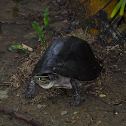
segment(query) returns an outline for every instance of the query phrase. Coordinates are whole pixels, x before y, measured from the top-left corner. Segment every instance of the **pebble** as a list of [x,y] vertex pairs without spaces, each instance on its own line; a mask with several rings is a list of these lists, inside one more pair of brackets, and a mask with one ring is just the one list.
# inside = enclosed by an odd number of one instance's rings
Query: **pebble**
[[0,91],[0,95],[5,95],[9,92],[6,91]]
[[75,114],[79,113],[75,111],[74,114]]
[[11,109],[15,112],[19,111],[17,110],[19,109],[14,107]]
[[69,112],[65,111],[62,111],[61,113],[61,117],[63,115],[65,115]]
[[37,107],[38,109],[45,108],[46,108],[46,105],[44,105],[38,104]]
[[118,114],[118,112],[115,112],[115,114]]
[[0,91],[0,99],[4,99],[5,97],[5,99],[9,97],[7,94],[9,92],[5,91]]

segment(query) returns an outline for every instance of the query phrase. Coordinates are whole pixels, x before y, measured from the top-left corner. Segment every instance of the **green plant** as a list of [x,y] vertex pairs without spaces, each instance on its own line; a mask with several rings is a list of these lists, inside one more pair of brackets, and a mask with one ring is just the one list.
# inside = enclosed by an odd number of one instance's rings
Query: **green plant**
[[43,27],[42,25],[41,27],[38,22],[34,21],[31,23],[33,23],[32,26],[34,27],[37,34],[39,38],[43,43],[44,45],[45,41],[45,32],[47,32],[43,30],[49,25],[49,17],[48,16],[49,12],[49,8],[48,6],[45,10],[44,15],[44,19],[43,17],[44,23]]
[[85,30],[84,39],[85,40],[88,27],[90,26],[88,25]]
[[126,0],[120,0],[120,1],[116,6],[112,12],[110,17],[112,18],[116,15],[120,8],[120,12],[119,15],[122,16],[124,15],[124,11],[126,3]]
[[21,50],[25,52],[26,54],[29,53],[28,49],[25,49],[23,46],[19,45],[12,45],[6,48],[8,49],[8,50],[13,52],[17,52],[17,50]]

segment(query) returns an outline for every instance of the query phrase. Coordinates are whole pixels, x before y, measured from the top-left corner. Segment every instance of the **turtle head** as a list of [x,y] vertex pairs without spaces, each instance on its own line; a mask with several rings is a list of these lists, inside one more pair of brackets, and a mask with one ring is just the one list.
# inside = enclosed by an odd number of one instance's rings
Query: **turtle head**
[[53,80],[52,82],[48,75],[40,75],[42,76],[35,75],[33,78],[34,82],[35,80],[35,83],[39,84],[42,88],[48,89],[52,87],[54,85]]
[[37,75],[34,76],[33,79],[35,82],[35,83],[39,84],[42,88],[47,89],[48,89],[54,86],[54,87],[61,88],[65,88],[69,89],[73,87],[72,86],[70,82],[70,78],[64,77],[58,74],[52,73],[54,74],[49,73],[51,74],[44,74],[39,76]]

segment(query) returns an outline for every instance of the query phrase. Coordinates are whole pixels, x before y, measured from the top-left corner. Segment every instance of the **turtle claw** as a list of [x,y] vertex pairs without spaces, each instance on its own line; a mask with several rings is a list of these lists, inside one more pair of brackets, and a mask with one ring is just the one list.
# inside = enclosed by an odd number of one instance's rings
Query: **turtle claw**
[[34,83],[33,78],[30,83],[29,83],[25,92],[25,98],[33,98],[35,95],[35,81]]
[[28,90],[25,91],[25,98],[29,99],[34,97],[35,95],[35,91],[31,90],[26,89]]

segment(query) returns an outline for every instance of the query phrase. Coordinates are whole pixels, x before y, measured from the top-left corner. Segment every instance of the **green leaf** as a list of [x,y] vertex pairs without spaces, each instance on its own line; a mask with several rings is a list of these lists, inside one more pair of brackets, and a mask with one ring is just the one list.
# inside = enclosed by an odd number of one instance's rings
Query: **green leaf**
[[43,19],[44,21],[44,25],[40,27],[39,23],[35,21],[32,22],[32,26],[33,26],[37,34],[43,43],[44,45],[45,41],[45,34],[44,36],[45,32],[44,30],[43,32],[44,28],[46,28],[49,24],[49,16],[48,18],[49,12],[49,8],[48,6],[45,10]]
[[45,42],[45,34],[44,36],[45,32],[46,31],[42,32],[43,33],[39,35],[39,37],[42,41],[44,45]]
[[32,26],[35,28],[36,32],[42,31],[41,30],[41,29],[38,22],[34,21],[33,22]]
[[46,28],[49,24],[49,16],[48,18],[49,12],[49,8],[50,6],[46,8],[44,14],[44,18],[43,18],[45,26]]
[[119,10],[122,4],[123,0],[120,0],[120,1],[116,6],[113,11],[110,17],[113,18]]
[[6,48],[11,51],[21,49],[25,49],[20,45],[12,45]]
[[123,0],[120,11],[120,16],[123,16],[124,15],[124,11],[126,3],[126,0]]
[[12,45],[6,48],[10,51],[19,50],[19,49],[25,51],[25,53],[29,53],[28,49],[24,49],[21,45]]
[[29,52],[29,50],[27,49],[25,49],[25,53],[28,54]]
[[46,26],[41,26],[40,30],[43,31],[43,30],[45,27]]
[[36,100],[36,103],[40,103],[42,101],[40,100]]
[[46,36],[42,35],[38,38],[41,39],[42,43],[45,44],[46,40],[45,41],[45,37]]
[[51,35],[53,35],[53,33],[49,31],[48,33]]

